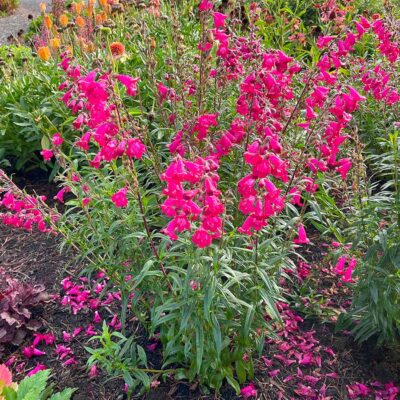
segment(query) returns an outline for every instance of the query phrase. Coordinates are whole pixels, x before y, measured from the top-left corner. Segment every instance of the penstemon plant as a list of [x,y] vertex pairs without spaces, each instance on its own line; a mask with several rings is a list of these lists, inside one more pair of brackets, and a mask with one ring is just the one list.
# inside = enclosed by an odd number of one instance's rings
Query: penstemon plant
[[[390,59],[397,58],[398,50],[381,20],[372,24],[363,17],[355,23],[356,32],[349,30],[337,37],[321,36],[316,43],[321,53],[316,64],[308,68],[279,50],[264,50],[257,35],[251,8],[249,36],[236,35],[234,20],[229,30],[227,15],[214,11],[211,1],[202,0],[191,24],[196,45],[183,44],[180,34],[174,32],[169,50],[176,55],[186,48],[183,62],[177,57],[165,63],[154,39],[140,49],[147,72],[137,69],[136,77],[123,73],[116,43],[109,43],[110,57],[93,70],[86,70],[66,51],[59,65],[67,76],[58,89],[63,92],[61,100],[75,117],[73,125],[78,138],[72,142],[60,132],[48,137],[51,145],[41,152],[45,160],[55,159],[63,170],[60,179],[62,187],[56,198],[67,206],[64,215],[49,209],[42,198],[21,202],[23,196],[3,174],[1,178],[7,190],[7,213],[0,215],[4,223],[30,227],[36,223],[43,230],[56,233],[88,263],[87,271],[104,270],[112,284],[119,286],[123,305],[121,318],[124,336],[131,334],[127,314],[133,313],[151,337],[158,337],[163,346],[163,369],[179,378],[198,379],[202,385],[219,390],[225,380],[239,392],[241,383],[253,376],[253,356],[263,349],[265,335],[281,324],[275,304],[281,300],[278,279],[294,264],[291,257],[298,247],[309,243],[304,224],[308,204],[326,178],[345,180],[352,165],[348,131],[354,114],[366,99],[348,80],[349,74],[357,84],[358,68],[355,47],[368,34],[377,35],[381,52]],[[140,367],[122,362],[124,376],[132,368],[136,374],[129,382],[137,382]],[[166,23],[153,15],[147,23],[157,25],[161,36]],[[115,360],[115,353],[94,351],[94,358]],[[172,19],[179,32],[176,10],[171,9]],[[115,347],[106,331],[110,348]]]

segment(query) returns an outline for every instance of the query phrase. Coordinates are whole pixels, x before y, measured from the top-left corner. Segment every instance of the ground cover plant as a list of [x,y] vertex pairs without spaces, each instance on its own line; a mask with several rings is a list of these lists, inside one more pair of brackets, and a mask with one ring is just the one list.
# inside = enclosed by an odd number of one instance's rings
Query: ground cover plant
[[[48,196],[21,188],[6,172],[0,171],[0,220],[9,232],[20,230],[51,237],[74,263],[73,272],[62,277],[60,295],[50,296],[51,306],[85,320],[70,329],[43,329],[29,337],[30,322],[25,303],[5,289],[0,305],[0,344],[4,338],[5,365],[18,373],[34,375],[48,366],[33,361],[54,352],[55,363],[65,369],[87,362],[88,380],[107,378],[118,384],[126,397],[150,396],[159,386],[186,383],[200,396],[231,398],[357,398],[396,399],[398,393],[396,372],[382,379],[375,371],[366,381],[339,376],[341,362],[334,348],[322,338],[330,330],[359,342],[398,350],[399,330],[398,218],[399,206],[397,110],[400,97],[396,87],[400,49],[397,17],[393,7],[374,4],[370,10],[360,2],[213,2],[208,0],[173,2],[156,1],[128,3],[53,3],[51,14],[43,4],[42,15],[30,40],[34,48],[7,48],[12,55],[4,66],[1,125],[4,166],[19,170],[42,166],[59,188]],[[36,290],[12,277],[5,280],[28,294]]]

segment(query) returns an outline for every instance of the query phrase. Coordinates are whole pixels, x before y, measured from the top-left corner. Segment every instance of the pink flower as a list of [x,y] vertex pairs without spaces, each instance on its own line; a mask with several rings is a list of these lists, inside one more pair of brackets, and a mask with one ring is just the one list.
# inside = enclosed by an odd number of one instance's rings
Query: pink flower
[[218,12],[214,12],[213,16],[214,18],[214,24],[216,29],[220,28],[224,28],[225,26],[225,20],[227,17],[226,15]]
[[70,342],[72,339],[72,335],[68,333],[65,331],[63,331],[63,341],[66,342]]
[[116,207],[123,208],[127,206],[128,205],[127,192],[127,188],[123,188],[113,194],[111,198]]
[[146,147],[140,140],[136,138],[131,138],[133,139],[129,139],[127,145],[126,154],[128,157],[132,157],[137,159],[141,159],[143,155],[146,151]]
[[62,360],[69,356],[72,352],[71,348],[67,347],[63,345],[60,344],[56,346],[55,353],[59,356],[60,360]]
[[91,378],[95,378],[98,374],[98,370],[96,364],[92,365],[92,366],[89,371],[89,377]]
[[50,149],[43,149],[40,153],[43,157],[44,160],[47,161],[51,160],[54,155],[52,150]]
[[199,9],[200,11],[204,11],[211,10],[213,7],[213,5],[211,1],[207,0],[201,0],[200,4],[199,5]]
[[192,240],[195,245],[200,248],[204,248],[210,246],[212,243],[212,236],[208,234],[206,230],[199,228],[194,234],[192,237]]
[[27,373],[27,377],[29,377],[35,375],[37,372],[42,371],[48,369],[45,365],[41,364],[37,364],[35,368],[29,372]]
[[336,171],[339,172],[343,180],[345,180],[347,177],[348,172],[351,168],[352,166],[352,162],[351,160],[347,158],[342,158],[344,159],[338,160],[338,166],[336,167]]
[[339,258],[335,266],[334,271],[337,274],[342,275],[344,272],[344,267],[346,263],[347,259],[347,258],[345,255],[340,257]]
[[93,321],[95,323],[101,323],[102,321],[102,319],[99,313],[97,312],[99,311],[95,311],[95,313]]
[[139,78],[132,78],[131,76],[125,75],[116,75],[117,80],[126,87],[127,93],[127,94],[131,96],[135,96],[137,93],[137,82],[141,79]]
[[161,83],[159,83],[157,87],[159,96],[160,96],[162,102],[166,99],[169,91],[168,87],[167,87]]
[[52,140],[51,138],[53,144],[55,145],[53,146],[58,146],[63,145],[61,144],[65,141],[64,140],[61,135],[60,133],[55,133],[52,138]]
[[55,336],[51,333],[43,334],[39,333],[35,333],[34,335],[34,339],[33,344],[35,346],[43,342],[48,346],[54,344],[55,340]]
[[83,207],[85,207],[90,203],[91,199],[90,197],[84,197],[82,200]]
[[86,334],[89,336],[93,336],[97,334],[97,333],[94,329],[93,325],[91,324],[87,327],[86,332]]
[[353,257],[349,263],[349,265],[347,269],[344,272],[342,279],[343,282],[352,283],[355,281],[352,279],[352,275],[355,269],[357,264],[357,260]]
[[257,391],[253,383],[250,383],[249,385],[242,388],[240,392],[241,395],[246,399],[250,398],[251,397],[256,397],[257,395]]
[[320,36],[317,41],[317,47],[320,49],[322,49],[326,47],[334,38],[335,37],[329,36]]
[[63,366],[75,365],[78,364],[77,360],[73,357],[70,358],[63,363]]
[[33,345],[29,346],[28,346],[23,349],[23,354],[26,358],[30,358],[29,359],[33,357],[45,355],[46,353],[38,349]]
[[191,280],[189,284],[192,290],[194,291],[198,290],[200,286],[196,281],[192,280]]
[[298,231],[298,236],[294,241],[295,244],[307,244],[311,241],[307,238],[305,229],[303,224],[299,224]]
[[64,203],[64,194],[71,191],[69,187],[65,187],[58,191],[58,192],[54,198],[55,199],[59,201],[60,203]]

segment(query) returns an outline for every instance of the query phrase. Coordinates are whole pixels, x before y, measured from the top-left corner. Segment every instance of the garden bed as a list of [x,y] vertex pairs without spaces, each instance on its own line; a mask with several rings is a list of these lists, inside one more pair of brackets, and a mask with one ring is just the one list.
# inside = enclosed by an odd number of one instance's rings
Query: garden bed
[[[91,325],[93,320],[93,313],[85,311],[74,316],[69,308],[60,307],[59,302],[63,294],[61,283],[66,276],[71,276],[78,280],[82,267],[74,264],[72,254],[60,253],[58,238],[38,232],[28,232],[0,225],[0,265],[10,271],[11,275],[24,281],[44,284],[48,292],[55,295],[54,301],[40,310],[39,317],[43,324],[42,332],[52,332],[58,341],[62,341],[63,332],[72,332],[78,327]],[[333,399],[346,399],[348,386],[356,383],[387,382],[400,382],[400,354],[387,348],[379,349],[375,347],[373,340],[361,346],[356,344],[350,335],[334,332],[334,324],[324,323],[316,318],[310,318],[299,324],[299,331],[295,334],[300,336],[315,332],[313,336],[317,343],[316,348],[321,346],[334,350],[335,356],[323,353],[321,368],[317,366],[301,368],[308,376],[323,376],[327,389],[326,393]],[[107,381],[107,375],[101,374],[94,378],[89,378],[86,363],[89,354],[83,348],[88,345],[88,337],[83,335],[72,342],[71,347],[79,364],[72,366],[63,366],[51,346],[42,347],[47,354],[36,359],[26,360],[21,354],[21,349],[8,348],[8,357],[14,356],[21,362],[26,363],[20,371],[18,376],[22,377],[40,362],[52,369],[53,378],[58,388],[73,387],[78,389],[74,400],[94,399],[103,400],[115,400],[125,398],[123,379]],[[266,366],[265,359],[271,360],[277,349],[274,345],[266,345],[262,356],[256,362],[256,381],[259,399],[276,399],[279,395],[279,390],[283,390],[286,396],[298,387],[290,382],[284,382],[285,377],[295,375],[298,365],[288,367],[278,362],[273,365],[280,370],[278,376],[270,377],[272,367]],[[143,399],[191,399],[195,400],[215,398],[213,394],[202,394],[197,385],[171,380],[154,387]],[[327,290],[323,293],[328,296],[328,289],[337,288],[331,299],[334,304],[340,304],[346,301],[348,294],[341,293],[334,276],[324,276],[321,249],[318,232],[314,232],[312,239],[314,246],[305,254],[312,262],[312,266],[319,266],[319,272],[314,273],[316,280],[321,279],[324,283],[318,286]],[[14,180],[29,193],[39,192],[46,195],[51,202],[58,190],[55,184],[49,184],[46,175],[38,172],[24,176],[17,175]],[[226,400],[239,399],[231,388],[226,387],[219,398]],[[147,352],[153,368],[160,368],[160,358],[157,352]],[[331,378],[325,376],[335,372],[338,378]],[[144,335],[138,340],[146,345],[146,339]],[[29,345],[32,340],[30,336],[24,345]]]

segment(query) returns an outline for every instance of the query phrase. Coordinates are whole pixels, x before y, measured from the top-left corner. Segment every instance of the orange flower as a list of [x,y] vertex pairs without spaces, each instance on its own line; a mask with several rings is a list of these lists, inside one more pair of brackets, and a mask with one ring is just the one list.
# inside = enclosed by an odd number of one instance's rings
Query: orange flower
[[41,13],[45,13],[46,9],[46,4],[44,3],[40,3],[39,6]]
[[61,43],[59,38],[53,38],[51,39],[50,40],[50,47],[54,48],[52,49],[56,49],[60,48]]
[[103,9],[106,10],[108,9],[108,1],[106,0],[99,0],[99,2]]
[[65,27],[68,25],[69,19],[68,21],[68,16],[64,14],[62,14],[59,18],[60,25],[63,27]]
[[53,25],[53,23],[49,15],[45,15],[44,20],[44,24],[48,30],[52,30],[51,29]]
[[84,27],[86,23],[84,18],[79,15],[76,19],[75,21],[77,26],[82,28],[83,27]]
[[70,5],[72,6],[72,11],[79,15],[80,14],[81,14],[84,4],[85,3],[80,2],[78,3],[74,2]]
[[42,46],[37,49],[37,53],[40,59],[44,61],[48,61],[51,57],[50,49],[46,46]]
[[89,0],[87,10],[87,14],[90,18],[93,14],[93,11],[95,3],[95,0]]
[[103,22],[107,20],[107,15],[104,11],[103,13],[97,14],[95,16],[96,23],[97,25],[101,25]]
[[110,44],[110,50],[113,57],[120,57],[125,54],[125,47],[122,43],[118,42],[114,42]]

